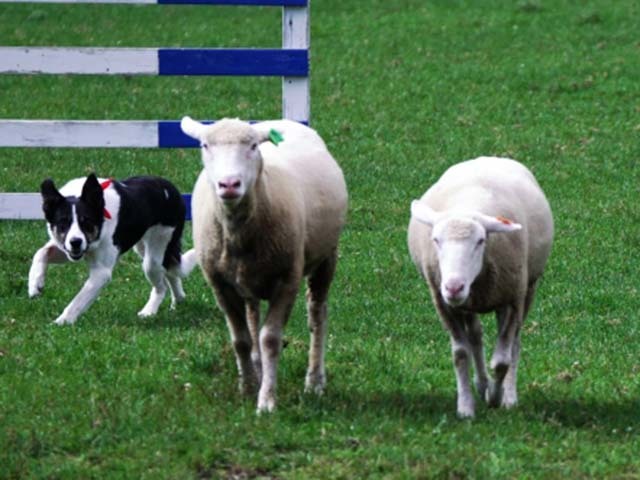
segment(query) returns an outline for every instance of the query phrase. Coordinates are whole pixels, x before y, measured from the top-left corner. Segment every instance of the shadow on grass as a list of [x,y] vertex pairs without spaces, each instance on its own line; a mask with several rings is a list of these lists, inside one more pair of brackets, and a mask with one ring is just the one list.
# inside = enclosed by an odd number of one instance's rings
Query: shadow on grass
[[168,309],[168,300],[162,305],[157,315],[151,317],[141,318],[136,316],[124,318],[118,322],[119,325],[125,327],[133,326],[153,330],[176,329],[182,330],[193,329],[202,329],[211,328],[213,324],[226,328],[224,319],[213,299],[209,302],[194,300],[188,300],[183,303],[179,304],[175,310]]
[[614,433],[627,431],[637,425],[637,416],[640,409],[640,398],[622,398],[618,399],[612,398],[606,401],[590,398],[579,399],[573,398],[561,398],[557,392],[552,396],[545,396],[541,394],[529,395],[524,399],[526,403],[517,408],[523,408],[522,415],[532,421],[542,421],[558,426],[585,429],[602,428]]
[[[640,411],[640,398],[613,399],[604,401],[592,399],[561,398],[559,392],[550,397],[539,395],[527,395],[521,398],[521,402],[514,410],[490,409],[476,397],[476,417],[474,422],[489,422],[518,420],[532,423],[543,423],[553,427],[598,430],[602,433],[614,435],[631,432],[636,429],[638,412]],[[414,422],[436,423],[445,416],[454,419],[456,415],[456,403],[455,392],[433,391],[422,393],[408,393],[400,391],[374,392],[369,393],[357,391],[333,392],[328,395],[324,409],[335,409],[347,416],[357,417],[367,412],[373,412],[377,415],[390,418],[409,419]],[[304,402],[312,405],[323,400],[310,400]]]

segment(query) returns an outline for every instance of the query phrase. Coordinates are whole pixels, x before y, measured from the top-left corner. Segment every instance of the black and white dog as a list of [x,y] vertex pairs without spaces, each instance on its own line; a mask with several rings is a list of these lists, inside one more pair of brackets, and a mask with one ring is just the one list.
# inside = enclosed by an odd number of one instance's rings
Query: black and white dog
[[79,260],[84,257],[89,264],[89,278],[76,296],[55,321],[57,325],[72,324],[91,305],[104,285],[110,281],[113,269],[119,257],[133,247],[143,259],[142,264],[145,275],[153,287],[148,301],[138,315],[144,317],[156,314],[169,286],[172,298],[172,308],[185,297],[181,281],[195,266],[195,253],[193,249],[181,256],[180,245],[185,219],[186,208],[181,194],[170,182],[162,178],[149,176],[132,177],[122,181],[99,179],[92,173],[88,177],[71,180],[58,191],[52,180],[48,179],[41,184],[44,211],[50,240],[35,253],[30,270],[28,289],[30,298],[39,295],[43,288],[48,264]]

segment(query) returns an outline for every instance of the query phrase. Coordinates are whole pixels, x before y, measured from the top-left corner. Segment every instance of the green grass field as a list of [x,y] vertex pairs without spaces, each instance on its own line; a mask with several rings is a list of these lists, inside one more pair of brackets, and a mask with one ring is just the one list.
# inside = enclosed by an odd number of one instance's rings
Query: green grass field
[[[320,398],[302,395],[308,338],[301,297],[290,319],[279,370],[279,402],[276,414],[255,417],[255,401],[238,396],[235,363],[224,321],[199,271],[184,282],[189,300],[173,314],[165,303],[156,319],[137,319],[149,289],[134,253],[123,257],[103,294],[74,327],[58,328],[51,324],[87,278],[84,264],[51,268],[43,297],[27,299],[27,274],[33,252],[48,239],[43,222],[0,221],[0,478],[453,478],[640,478],[640,323],[638,318],[640,257],[640,4],[636,1],[373,0],[369,2],[312,1],[312,121],[344,169],[350,192],[350,209],[330,305],[327,394]],[[490,410],[479,403],[474,421],[460,421],[455,414],[455,384],[448,339],[406,251],[409,205],[452,163],[482,155],[512,156],[530,166],[547,194],[555,214],[556,242],[535,304],[524,328],[519,381],[520,405],[512,411]],[[262,119],[280,116],[280,79],[0,76],[0,118],[136,119],[219,118],[226,116]],[[276,8],[1,4],[0,43],[6,45],[117,46],[280,46],[280,12]],[[201,167],[196,150],[0,149],[0,191],[35,191],[46,176],[61,182],[96,170],[102,176],[124,177],[144,173],[162,174],[189,192]],[[485,319],[485,337],[490,355],[496,330],[492,316]]]

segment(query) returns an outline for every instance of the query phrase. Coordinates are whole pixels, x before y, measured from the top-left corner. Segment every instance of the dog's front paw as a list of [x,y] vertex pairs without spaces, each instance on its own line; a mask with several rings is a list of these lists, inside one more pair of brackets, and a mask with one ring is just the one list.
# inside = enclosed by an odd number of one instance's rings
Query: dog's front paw
[[43,285],[37,286],[39,285],[29,285],[28,290],[29,299],[30,298],[34,298],[41,295],[43,289]]
[[67,316],[63,314],[58,317],[53,323],[54,323],[59,326],[66,325],[66,324],[71,325],[75,323],[76,319],[74,318],[67,317]]
[[37,278],[30,278],[28,285],[28,292],[29,298],[33,298],[39,296],[42,292],[44,288],[44,277]]

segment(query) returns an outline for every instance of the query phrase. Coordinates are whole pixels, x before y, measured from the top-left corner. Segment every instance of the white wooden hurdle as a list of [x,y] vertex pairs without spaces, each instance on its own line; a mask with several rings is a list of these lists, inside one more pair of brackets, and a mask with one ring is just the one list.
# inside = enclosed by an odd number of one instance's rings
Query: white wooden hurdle
[[[0,74],[23,74],[182,75],[239,76],[282,76],[282,117],[309,124],[310,114],[309,54],[310,37],[308,0],[0,0],[0,3],[63,3],[225,5],[282,6],[282,49],[148,48],[108,48],[0,47]],[[0,147],[42,147],[165,148],[196,147],[197,143],[182,133],[178,121],[84,121],[0,119]],[[39,193],[0,193],[0,219],[43,219]],[[191,196],[184,195],[189,205]]]

